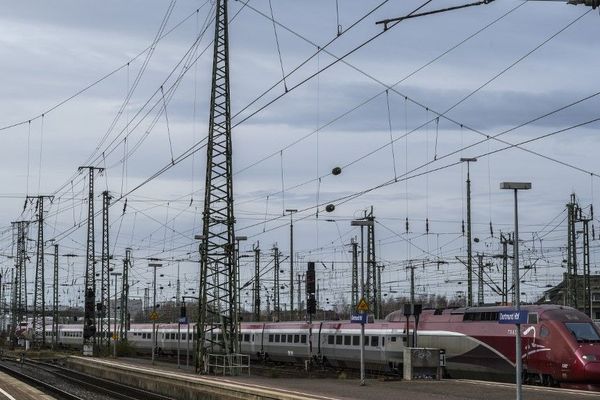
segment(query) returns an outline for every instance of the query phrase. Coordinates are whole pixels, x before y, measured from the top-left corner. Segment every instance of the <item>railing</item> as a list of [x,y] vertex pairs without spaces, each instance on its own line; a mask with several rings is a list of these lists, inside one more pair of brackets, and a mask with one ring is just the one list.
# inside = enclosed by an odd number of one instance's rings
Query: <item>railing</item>
[[204,364],[205,366],[205,373],[209,373],[227,375],[240,375],[245,368],[250,376],[250,359],[249,355],[239,354],[209,354],[206,356],[207,360]]

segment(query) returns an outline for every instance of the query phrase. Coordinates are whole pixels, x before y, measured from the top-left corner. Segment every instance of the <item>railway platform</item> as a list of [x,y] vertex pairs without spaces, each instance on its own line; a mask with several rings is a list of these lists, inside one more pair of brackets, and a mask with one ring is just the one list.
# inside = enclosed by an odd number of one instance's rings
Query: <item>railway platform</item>
[[2,372],[0,372],[0,399],[5,400],[53,400],[53,397],[42,392],[37,389]]
[[[360,387],[358,379],[313,378],[295,377],[273,377],[246,375],[233,377],[199,376],[184,367],[179,369],[171,363],[157,362],[153,365],[147,359],[100,359],[80,357],[69,357],[68,362],[70,367],[95,375],[101,374],[104,378],[117,380],[128,385],[144,385],[143,389],[154,391],[180,399],[206,398],[222,400],[227,399],[334,400],[409,399],[432,400],[465,400],[474,399],[497,400],[513,399],[515,392],[514,384],[469,380],[413,381],[385,381],[376,379],[366,380],[366,386]],[[523,386],[524,398],[528,400],[569,400],[600,399],[600,393],[576,390],[530,386]]]

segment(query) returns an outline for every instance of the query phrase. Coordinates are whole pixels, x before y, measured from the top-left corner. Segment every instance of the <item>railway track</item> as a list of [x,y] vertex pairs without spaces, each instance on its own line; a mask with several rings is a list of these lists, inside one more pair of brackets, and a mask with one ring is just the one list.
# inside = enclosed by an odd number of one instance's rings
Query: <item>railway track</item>
[[18,370],[18,367],[13,368],[8,366],[2,362],[0,362],[0,371],[30,385],[47,394],[51,395],[60,400],[87,400],[83,397],[81,397],[68,392],[58,387],[41,380],[35,378]]
[[37,370],[42,370],[65,382],[74,389],[73,391],[61,388],[57,385],[48,383],[33,377],[29,374],[19,370],[22,369],[15,359],[13,367],[7,366],[5,362],[0,363],[0,369],[16,378],[26,382],[45,392],[64,400],[89,400],[89,395],[82,396],[72,392],[84,389],[87,393],[91,392],[99,396],[98,399],[141,400],[174,400],[174,398],[161,395],[115,382],[79,372],[54,363],[45,362],[34,360],[25,360],[19,364],[34,367]]

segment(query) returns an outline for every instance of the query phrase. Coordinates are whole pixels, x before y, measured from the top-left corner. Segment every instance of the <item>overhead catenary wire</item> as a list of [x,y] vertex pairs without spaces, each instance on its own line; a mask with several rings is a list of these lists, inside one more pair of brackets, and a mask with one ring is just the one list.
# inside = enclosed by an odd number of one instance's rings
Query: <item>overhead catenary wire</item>
[[[393,147],[393,142],[392,145]],[[488,142],[489,144],[489,141]],[[73,195],[73,197],[74,197],[74,196]]]

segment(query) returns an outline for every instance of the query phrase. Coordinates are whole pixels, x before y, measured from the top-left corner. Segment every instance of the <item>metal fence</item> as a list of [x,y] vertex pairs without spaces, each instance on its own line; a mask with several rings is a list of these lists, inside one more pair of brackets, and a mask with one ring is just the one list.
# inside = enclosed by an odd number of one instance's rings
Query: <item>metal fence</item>
[[209,374],[232,375],[241,375],[246,368],[248,376],[250,373],[250,359],[249,355],[239,354],[208,354],[206,357],[207,359],[205,363],[205,373]]

